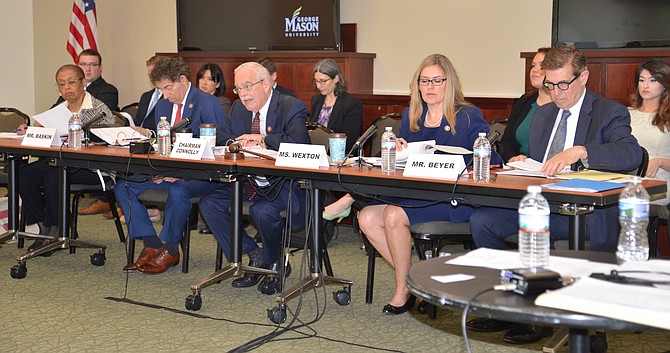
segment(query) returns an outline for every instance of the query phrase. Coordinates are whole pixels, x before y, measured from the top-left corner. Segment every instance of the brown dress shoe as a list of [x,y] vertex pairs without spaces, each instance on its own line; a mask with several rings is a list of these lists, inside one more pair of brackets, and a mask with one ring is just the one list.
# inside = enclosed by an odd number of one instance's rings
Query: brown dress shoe
[[168,251],[163,249],[156,257],[138,268],[138,271],[148,274],[157,274],[165,272],[168,269],[179,264],[180,256],[178,252],[175,256],[170,255]]
[[102,213],[110,210],[110,207],[108,202],[100,201],[102,200],[98,199],[87,207],[85,208],[79,208],[77,212],[81,215],[89,215]]
[[139,256],[135,262],[125,266],[122,270],[127,272],[131,271],[137,271],[139,267],[154,259],[157,255],[161,252],[162,248],[155,248],[145,247],[142,251]]

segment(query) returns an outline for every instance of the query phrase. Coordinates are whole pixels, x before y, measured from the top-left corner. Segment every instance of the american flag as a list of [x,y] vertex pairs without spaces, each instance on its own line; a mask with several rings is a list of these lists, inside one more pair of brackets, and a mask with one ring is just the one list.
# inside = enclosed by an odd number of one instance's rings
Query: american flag
[[96,8],[94,0],[74,0],[73,12],[69,28],[69,33],[67,45],[67,50],[72,57],[75,63],[78,63],[78,54],[85,49],[93,49],[97,50],[97,21]]

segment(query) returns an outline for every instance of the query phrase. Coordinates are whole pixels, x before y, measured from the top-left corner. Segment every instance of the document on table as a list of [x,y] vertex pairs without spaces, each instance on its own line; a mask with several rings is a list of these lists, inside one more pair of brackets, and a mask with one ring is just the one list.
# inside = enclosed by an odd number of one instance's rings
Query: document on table
[[620,183],[625,183],[631,180],[633,176],[632,175],[617,173],[607,172],[592,170],[581,170],[573,173],[557,175],[556,177],[560,179],[581,179],[599,181],[606,181]]
[[625,184],[613,182],[581,179],[571,179],[551,184],[546,184],[542,185],[542,189],[554,190],[558,190],[582,192],[600,192],[614,189],[623,188],[626,186]]
[[[497,269],[508,269],[523,268],[520,258],[519,253],[515,251],[510,251],[481,248],[469,252],[461,256],[446,261],[447,264],[454,265],[483,267]],[[579,259],[556,256],[550,256],[549,264],[546,268],[561,274],[562,276],[579,277],[589,276],[592,272],[603,272],[607,273],[616,268],[616,264],[610,264],[595,262],[591,262],[583,259]]]
[[109,145],[114,146],[114,145],[123,146],[129,145],[133,141],[143,140],[147,139],[137,131],[129,127],[110,127],[106,128],[94,128],[90,129],[91,133],[98,137],[104,141]]
[[68,123],[70,118],[72,114],[65,105],[59,104],[53,108],[42,113],[38,114],[33,117],[36,121],[44,127],[51,128],[55,128],[56,132],[59,136],[68,135]]
[[0,138],[17,139],[21,139],[26,135],[17,135],[17,133],[15,132],[0,132]]
[[670,290],[646,286],[622,284],[586,277],[568,286],[541,294],[535,301],[536,305],[612,318],[624,321],[670,330]]
[[528,158],[523,161],[519,161],[511,162],[507,163],[507,165],[523,171],[540,171],[544,163],[536,161],[530,158]]
[[430,140],[426,141],[409,142],[406,147],[401,151],[396,151],[396,161],[406,161],[410,154],[433,154],[435,150],[432,146],[437,142],[434,140]]

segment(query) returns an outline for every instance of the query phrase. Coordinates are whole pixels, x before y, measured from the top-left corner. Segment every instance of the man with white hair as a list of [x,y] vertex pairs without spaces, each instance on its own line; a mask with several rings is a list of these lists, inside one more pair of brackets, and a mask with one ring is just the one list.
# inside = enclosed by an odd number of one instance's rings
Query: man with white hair
[[[253,62],[247,62],[236,68],[234,78],[234,91],[241,98],[234,102],[222,128],[217,133],[217,144],[227,144],[231,141],[235,141],[244,147],[260,145],[273,150],[278,150],[280,143],[311,143],[306,128],[307,107],[304,102],[294,97],[283,94],[272,88],[269,72],[260,64]],[[250,266],[278,270],[281,266],[281,236],[285,221],[280,215],[281,211],[286,211],[290,202],[290,223],[293,229],[301,229],[304,225],[304,191],[298,187],[297,182],[270,177],[266,178],[254,177],[245,187],[245,200],[254,202],[250,209],[250,214],[261,236],[263,248],[259,248],[255,241],[243,230],[242,241],[242,253],[250,256]],[[230,259],[230,185],[221,183],[214,191],[201,198],[200,209],[203,216],[228,259]],[[279,276],[267,276],[259,288],[264,294],[273,294],[275,290],[281,291],[281,282]],[[264,275],[258,274],[248,274],[231,282],[234,287],[249,287],[257,284]]]

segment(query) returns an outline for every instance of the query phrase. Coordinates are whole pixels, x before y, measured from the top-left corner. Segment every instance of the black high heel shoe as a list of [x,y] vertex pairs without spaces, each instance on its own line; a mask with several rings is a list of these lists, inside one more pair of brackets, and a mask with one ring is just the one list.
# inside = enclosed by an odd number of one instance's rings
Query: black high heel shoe
[[390,304],[390,303],[384,306],[382,312],[383,314],[388,315],[396,315],[401,314],[412,308],[415,304],[416,298],[414,295],[410,295],[410,296],[403,306],[395,306]]

